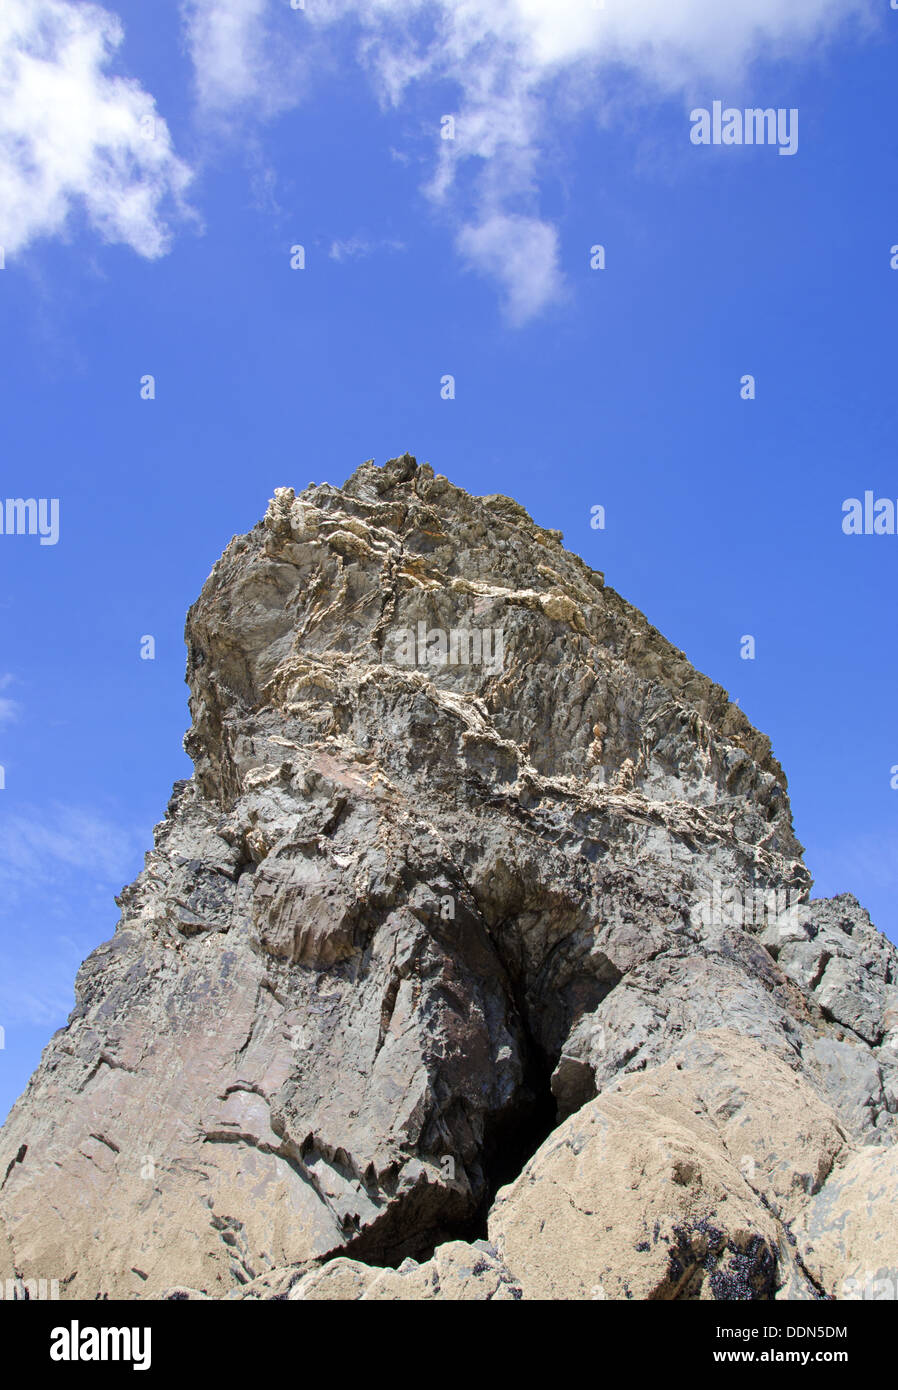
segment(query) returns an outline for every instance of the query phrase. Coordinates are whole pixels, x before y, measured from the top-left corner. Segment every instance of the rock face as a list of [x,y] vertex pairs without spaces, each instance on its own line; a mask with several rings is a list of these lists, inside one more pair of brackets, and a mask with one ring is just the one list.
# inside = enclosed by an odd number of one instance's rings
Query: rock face
[[898,1241],[876,1217],[898,1194],[898,956],[851,896],[812,902],[783,777],[766,737],[639,614],[509,498],[472,498],[406,455],[380,468],[365,463],[344,486],[277,491],[263,522],[227,547],[187,619],[193,779],[178,784],[139,879],[122,893],[119,929],[80,968],[71,1020],[54,1038],[0,1136],[0,1274],[24,1294],[31,1280],[58,1279],[65,1297],[394,1298],[821,1298],[898,1264]]

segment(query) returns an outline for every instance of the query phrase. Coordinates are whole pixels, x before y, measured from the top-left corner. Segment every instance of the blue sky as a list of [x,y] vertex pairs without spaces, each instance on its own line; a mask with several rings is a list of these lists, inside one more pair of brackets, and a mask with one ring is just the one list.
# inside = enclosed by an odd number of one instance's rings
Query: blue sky
[[[183,616],[231,535],[251,529],[276,486],[343,481],[361,461],[410,451],[472,492],[511,494],[605,575],[768,733],[788,775],[796,827],[820,895],[853,890],[894,940],[898,881],[895,581],[898,535],[845,536],[841,503],[866,492],[897,500],[895,345],[898,281],[889,250],[898,243],[898,13],[883,2],[796,0],[786,17],[772,0],[590,7],[586,0],[476,0],[431,6],[419,0],[306,0],[196,0],[85,6],[65,0],[6,0],[0,30],[0,246],[2,496],[59,498],[59,543],[0,535],[0,762],[6,772],[0,814],[0,1114],[21,1091],[52,1031],[66,1021],[77,963],[116,926],[115,893],[139,871],[175,779],[186,776]],[[799,110],[799,148],[693,145],[689,112],[723,106]],[[142,635],[155,636],[156,660],[140,660]],[[756,637],[756,660],[740,659],[742,635]],[[590,247],[604,245],[606,269],[590,269]],[[303,245],[306,269],[291,270],[291,246]],[[756,377],[756,399],[740,398],[744,375]],[[155,400],[140,399],[144,375],[155,376]],[[444,375],[455,376],[455,400],[440,398]],[[606,529],[590,528],[591,508],[602,504]],[[446,114],[456,119],[455,141],[441,139]]]

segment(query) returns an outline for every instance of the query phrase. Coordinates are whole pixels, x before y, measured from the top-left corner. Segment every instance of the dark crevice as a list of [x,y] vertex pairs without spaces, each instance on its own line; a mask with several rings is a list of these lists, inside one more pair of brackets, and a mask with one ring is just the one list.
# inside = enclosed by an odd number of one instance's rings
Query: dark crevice
[[0,1183],[0,1190],[4,1187],[11,1173],[15,1167],[23,1162],[27,1153],[27,1144],[23,1143],[14,1158],[8,1164],[2,1183]]
[[827,967],[832,959],[832,953],[824,951],[819,960],[813,977],[808,986],[808,992],[813,993],[819,986]]
[[396,1267],[408,1256],[420,1262],[431,1258],[436,1247],[449,1240],[475,1241],[488,1239],[487,1220],[498,1190],[516,1179],[559,1122],[558,1105],[550,1087],[554,1064],[531,1030],[522,990],[513,974],[506,970],[506,982],[514,1004],[523,1068],[522,1080],[512,1104],[503,1112],[485,1117],[479,1167],[476,1186],[480,1194],[474,1209],[460,1191],[454,1204],[450,1188],[437,1193],[426,1185],[385,1210],[384,1216],[343,1247],[332,1252],[329,1258],[344,1256],[378,1266]]
[[[424,1179],[398,1198],[384,1175],[355,1175],[374,1201],[386,1200],[382,1213],[361,1229],[357,1219],[344,1225],[344,1241],[323,1256],[325,1261],[345,1257],[378,1267],[398,1267],[407,1257],[422,1262],[431,1258],[437,1246],[456,1239],[471,1243],[488,1239],[487,1220],[499,1189],[516,1180],[532,1157],[565,1117],[596,1093],[591,1071],[561,1098],[553,1094],[552,1083],[560,1046],[576,1016],[594,1011],[622,976],[609,968],[607,979],[596,976],[585,991],[581,985],[575,996],[563,988],[553,989],[542,974],[537,982],[527,979],[526,965],[504,948],[505,932],[514,922],[501,922],[486,932],[498,965],[512,1014],[507,1026],[515,1033],[522,1066],[521,1080],[512,1100],[501,1112],[468,1116],[472,1127],[483,1126],[476,1160],[467,1160],[467,1183],[435,1183]],[[551,998],[550,1038],[536,1026],[532,993]],[[393,1003],[388,992],[386,1013]]]
[[818,1278],[813,1275],[807,1266],[797,1248],[794,1252],[797,1265],[814,1291],[815,1298],[820,1301],[835,1301],[834,1296],[828,1293],[823,1285]]
[[524,1036],[527,1045],[523,1082],[515,1109],[488,1122],[484,1140],[483,1166],[487,1185],[481,1207],[473,1221],[470,1239],[487,1238],[487,1216],[499,1189],[517,1178],[527,1164],[558,1124],[558,1106],[551,1088],[553,1063],[528,1031]]
[[524,1067],[522,1081],[514,1101],[503,1113],[485,1117],[479,1167],[469,1173],[480,1195],[472,1211],[469,1193],[424,1183],[385,1209],[383,1215],[346,1244],[331,1251],[326,1258],[348,1257],[373,1266],[396,1268],[408,1257],[422,1263],[431,1258],[437,1246],[451,1240],[473,1241],[487,1239],[487,1217],[499,1189],[515,1179],[558,1122],[557,1105],[551,1089],[552,1062],[518,1016]]
[[344,1245],[331,1251],[326,1259],[344,1257],[358,1260],[372,1266],[397,1268],[406,1257],[422,1262],[431,1258],[437,1246],[451,1240],[471,1242],[488,1239],[487,1218],[498,1190],[517,1177],[557,1124],[557,1104],[551,1090],[552,1063],[535,1041],[525,1032],[524,1076],[514,1103],[504,1113],[486,1118],[482,1147],[478,1188],[481,1194],[473,1211],[468,1196],[460,1191],[454,1201],[451,1187],[438,1190],[426,1183],[383,1211],[384,1215]]

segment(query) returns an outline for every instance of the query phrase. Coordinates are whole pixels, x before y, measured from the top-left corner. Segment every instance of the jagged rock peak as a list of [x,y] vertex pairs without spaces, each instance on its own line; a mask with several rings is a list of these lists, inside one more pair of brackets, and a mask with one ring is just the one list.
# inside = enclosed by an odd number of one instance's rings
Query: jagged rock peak
[[261,523],[226,547],[186,620],[194,777],[177,785],[143,872],[120,896],[121,923],[79,970],[74,1008],[0,1134],[0,1267],[17,1287],[56,1277],[69,1296],[174,1297],[813,1297],[836,1292],[867,1263],[898,1262],[858,1199],[867,1184],[895,1192],[894,1116],[898,1107],[898,955],[851,896],[815,902],[792,824],[785,779],[765,736],[599,575],[508,497],[472,497],[406,454],[380,468],[366,462],[343,487],[278,488]]

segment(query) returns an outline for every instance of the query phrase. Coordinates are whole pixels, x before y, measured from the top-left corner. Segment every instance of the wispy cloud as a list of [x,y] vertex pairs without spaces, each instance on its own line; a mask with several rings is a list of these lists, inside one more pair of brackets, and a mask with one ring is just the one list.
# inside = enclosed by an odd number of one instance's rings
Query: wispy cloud
[[819,879],[818,892],[852,892],[862,900],[864,891],[888,891],[894,896],[898,891],[898,836],[880,832],[851,836],[826,848],[810,847],[805,856],[810,868]]
[[[50,1030],[60,1027],[74,1006],[74,981],[85,951],[74,949],[66,942],[67,950],[52,939],[42,942],[38,951],[30,955],[20,949],[12,962],[5,951],[0,952],[0,960],[6,973],[0,984],[0,1025],[8,1035],[17,1025],[40,1027]],[[14,970],[14,979],[9,978],[9,970]]]
[[[801,57],[835,35],[847,20],[874,23],[875,0],[717,0],[483,0],[314,0],[306,9],[277,0],[180,0],[201,114],[210,121],[266,119],[297,103],[344,64],[347,37],[384,105],[402,106],[414,91],[438,91],[454,105],[455,139],[440,140],[435,119],[433,167],[423,191],[450,220],[463,261],[499,282],[510,321],[524,324],[563,295],[556,229],[540,210],[540,183],[564,122],[584,111],[602,111],[607,101],[607,71],[628,72],[638,95],[684,92],[709,81],[739,80],[757,56]],[[63,0],[4,0],[0,15],[0,246],[12,254],[40,236],[65,234],[74,211],[80,210],[106,241],[125,243],[147,258],[164,254],[174,225],[189,213],[185,199],[192,172],[174,150],[168,127],[138,81],[109,72],[124,34],[119,18],[98,4]],[[366,253],[340,248],[334,259]]]
[[898,836],[878,829],[851,835],[827,844],[808,843],[804,859],[815,879],[814,897],[826,897],[845,892],[853,894],[869,912],[875,926],[898,945],[898,916],[895,905],[898,894]]
[[188,0],[183,9],[196,72],[199,97],[206,106],[228,107],[258,95],[267,66],[265,19],[268,0],[230,0],[224,5],[200,3]]
[[84,956],[111,933],[117,914],[113,897],[140,867],[147,836],[89,808],[56,804],[44,808],[28,807],[6,815],[0,825],[0,1026],[8,1027],[16,1022],[58,1026],[72,1005],[74,976]]
[[508,320],[515,326],[525,323],[563,295],[563,279],[559,262],[559,236],[555,227],[539,219],[501,213],[494,213],[478,224],[468,224],[461,229],[457,239],[457,249],[469,266],[496,279],[502,288]]
[[[285,59],[283,44],[309,45],[328,32],[341,33],[353,25],[358,63],[368,72],[384,104],[400,107],[416,88],[453,94],[454,139],[440,139],[434,115],[435,166],[424,190],[455,224],[457,248],[466,263],[499,281],[510,320],[521,325],[563,295],[556,228],[541,215],[538,188],[559,128],[584,111],[601,111],[607,99],[607,72],[627,72],[635,99],[703,90],[702,84],[741,81],[755,58],[805,56],[849,20],[874,23],[875,0],[720,0],[551,0],[314,0],[305,11],[263,0],[186,0],[199,93],[206,104],[219,110],[252,96],[277,110],[301,100],[305,90]],[[287,28],[285,12],[298,21]]]
[[[134,855],[136,835],[121,828],[119,824],[89,809],[57,804],[45,809],[33,808],[9,815],[0,824],[0,882],[6,890],[12,887],[19,889],[40,880],[40,876],[61,865],[75,868],[102,879],[114,879],[126,871]],[[3,899],[8,904],[9,898],[6,891]]]
[[358,236],[347,239],[332,241],[328,254],[331,259],[338,261],[363,259],[380,252],[403,252],[406,248],[403,242],[391,239],[377,239],[371,240]]
[[191,176],[187,166],[175,155],[167,125],[156,112],[154,100],[135,80],[107,73],[124,34],[118,18],[96,4],[76,4],[69,0],[4,0],[0,10],[0,243],[8,254],[18,252],[36,238],[65,232],[72,211],[79,208],[106,241],[127,244],[144,257],[158,257],[169,245],[168,217],[185,215],[184,193]]
[[297,103],[306,95],[314,68],[314,34],[301,8],[265,0],[181,0],[181,13],[194,66],[197,97],[206,116],[226,115],[243,106],[251,116],[269,117]]
[[[1,693],[0,694],[0,728],[16,721],[20,716],[22,707],[19,702]],[[0,692],[5,690],[14,683],[14,677],[10,674],[0,675]]]

